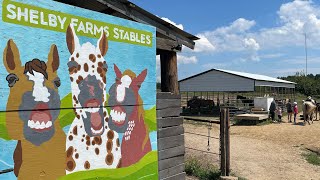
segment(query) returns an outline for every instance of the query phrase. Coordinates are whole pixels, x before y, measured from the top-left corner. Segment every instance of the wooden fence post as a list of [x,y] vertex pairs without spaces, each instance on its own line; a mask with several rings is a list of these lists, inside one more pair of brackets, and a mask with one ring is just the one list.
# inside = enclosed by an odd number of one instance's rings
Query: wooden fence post
[[230,174],[230,134],[229,130],[230,128],[229,109],[225,108],[222,108],[220,111],[220,147],[221,159],[220,157],[221,163],[220,167],[221,171],[221,176],[229,176]]
[[220,155],[220,163],[221,176],[226,176],[226,154],[225,137],[225,130],[226,120],[225,122],[226,116],[226,110],[227,109],[224,108],[220,109]]
[[225,142],[226,140],[225,146],[226,144],[226,175],[229,176],[230,174],[230,131],[229,133],[230,127],[230,122],[229,113],[229,109],[227,109],[226,112],[226,116],[225,123],[226,121],[225,130],[226,138]]

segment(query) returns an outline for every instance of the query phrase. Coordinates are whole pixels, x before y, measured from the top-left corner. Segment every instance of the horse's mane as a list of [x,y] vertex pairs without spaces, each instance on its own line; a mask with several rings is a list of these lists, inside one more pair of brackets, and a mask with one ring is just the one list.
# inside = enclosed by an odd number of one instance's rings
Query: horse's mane
[[26,74],[28,72],[33,75],[33,71],[39,72],[39,73],[43,74],[46,79],[48,79],[48,76],[46,71],[47,67],[45,62],[38,59],[34,59],[30,61],[28,61],[25,65],[24,74]]

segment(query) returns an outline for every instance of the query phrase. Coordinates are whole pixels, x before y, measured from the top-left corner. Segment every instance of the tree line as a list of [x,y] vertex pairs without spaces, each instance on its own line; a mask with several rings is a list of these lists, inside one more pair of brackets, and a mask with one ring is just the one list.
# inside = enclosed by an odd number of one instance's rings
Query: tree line
[[297,83],[296,86],[296,92],[298,92],[304,95],[309,96],[320,96],[320,74],[314,74],[316,75],[310,74],[309,73],[306,77],[305,74],[302,72],[298,72],[294,75],[285,77],[278,77],[281,79]]

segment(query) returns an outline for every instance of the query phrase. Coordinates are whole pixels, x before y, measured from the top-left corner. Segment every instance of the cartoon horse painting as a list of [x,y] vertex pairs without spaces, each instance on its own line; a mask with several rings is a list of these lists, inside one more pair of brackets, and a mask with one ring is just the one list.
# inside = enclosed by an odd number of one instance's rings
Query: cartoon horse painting
[[119,140],[117,132],[110,130],[107,124],[109,116],[107,111],[104,107],[106,100],[106,79],[107,65],[104,56],[106,55],[108,48],[108,42],[105,32],[101,33],[100,38],[97,43],[97,47],[88,42],[84,44],[80,45],[79,40],[72,26],[69,26],[67,30],[66,40],[69,51],[71,55],[68,63],[71,86],[73,106],[75,111],[75,118],[67,135],[66,149],[67,153],[66,172],[68,174],[73,172],[103,168],[114,168],[119,167],[121,160],[121,153]]
[[56,179],[61,176],[65,175],[64,166],[65,168],[65,134],[60,127],[58,119],[60,104],[60,98],[58,92],[58,88],[60,85],[60,80],[57,75],[57,71],[59,67],[59,57],[56,45],[52,45],[48,57],[47,63],[38,59],[34,59],[30,61],[26,62],[24,66],[21,65],[19,50],[14,41],[11,38],[7,43],[4,51],[3,58],[4,64],[9,74],[6,79],[10,88],[10,92],[7,103],[6,124],[9,135],[12,139],[18,140],[17,146],[14,155],[15,166],[14,171],[15,175],[20,179]]
[[126,167],[138,162],[144,155],[151,151],[151,145],[149,136],[148,129],[144,121],[144,114],[143,101],[139,94],[139,90],[147,74],[147,70],[142,71],[138,76],[133,72],[131,70],[127,70],[122,73],[116,65],[114,65],[114,70],[116,74],[116,81],[111,87],[109,91],[110,96],[108,101],[108,105],[112,107],[110,112],[109,127],[114,130],[118,132],[124,133],[122,140],[121,146],[121,150],[122,158],[121,167]]

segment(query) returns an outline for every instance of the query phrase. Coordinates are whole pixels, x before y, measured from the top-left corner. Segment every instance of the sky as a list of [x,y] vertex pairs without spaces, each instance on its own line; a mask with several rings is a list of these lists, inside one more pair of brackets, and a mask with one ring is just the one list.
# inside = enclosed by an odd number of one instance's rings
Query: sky
[[[239,1],[231,0],[203,0],[199,1],[183,0],[176,1],[166,0],[129,0],[137,5],[188,32],[200,38],[196,43],[194,50],[184,47],[181,53],[178,53],[178,79],[182,79],[209,69],[214,68],[260,74],[275,77],[294,75],[298,72],[320,74],[320,0],[306,1],[297,0],[293,1],[285,0],[243,0]],[[158,80],[160,80],[159,61],[159,57],[157,57]]]

